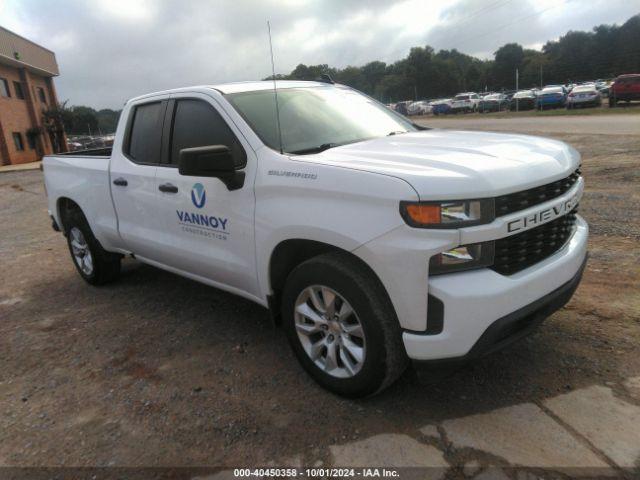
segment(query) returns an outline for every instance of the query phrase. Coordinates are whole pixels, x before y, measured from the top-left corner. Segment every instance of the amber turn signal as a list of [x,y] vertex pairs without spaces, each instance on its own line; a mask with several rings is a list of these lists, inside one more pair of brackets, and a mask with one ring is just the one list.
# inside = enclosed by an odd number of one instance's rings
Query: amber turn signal
[[406,204],[405,209],[406,214],[415,225],[426,225],[439,224],[441,221],[441,206],[433,204],[422,204],[417,203],[413,204]]

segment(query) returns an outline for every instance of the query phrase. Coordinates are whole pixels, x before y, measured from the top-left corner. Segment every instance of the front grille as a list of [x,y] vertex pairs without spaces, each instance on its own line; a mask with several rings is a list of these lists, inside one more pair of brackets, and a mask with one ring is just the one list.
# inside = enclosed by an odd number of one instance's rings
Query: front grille
[[528,208],[560,196],[569,190],[577,181],[581,174],[580,169],[576,169],[572,174],[565,178],[549,184],[510,194],[503,195],[495,198],[495,213],[497,217]]
[[573,233],[576,218],[577,206],[569,213],[557,219],[524,232],[495,241],[495,257],[492,269],[498,273],[505,275],[511,275],[527,268],[541,261],[555,253],[566,243]]

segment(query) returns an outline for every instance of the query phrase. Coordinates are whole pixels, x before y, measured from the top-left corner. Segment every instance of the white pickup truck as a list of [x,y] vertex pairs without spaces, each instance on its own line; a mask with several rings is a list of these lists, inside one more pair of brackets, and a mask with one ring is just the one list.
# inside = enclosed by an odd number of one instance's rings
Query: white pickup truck
[[278,81],[276,98],[272,82],[239,83],[178,89],[141,96],[126,102],[112,149],[46,156],[43,162],[52,225],[66,235],[72,259],[80,275],[90,284],[101,284],[119,277],[121,257],[131,254],[140,261],[253,300],[266,307],[282,325],[301,364],[324,388],[351,397],[374,394],[398,378],[409,362],[476,358],[519,338],[568,301],[578,285],[586,261],[588,226],[575,212],[584,187],[578,151],[560,142],[531,136],[424,129],[353,89],[329,83]]

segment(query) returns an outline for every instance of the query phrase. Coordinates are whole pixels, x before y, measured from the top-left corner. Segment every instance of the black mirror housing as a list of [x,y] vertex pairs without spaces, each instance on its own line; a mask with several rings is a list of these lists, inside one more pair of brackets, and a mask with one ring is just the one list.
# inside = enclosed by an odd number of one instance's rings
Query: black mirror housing
[[225,145],[211,145],[199,147],[187,148],[180,150],[178,167],[181,175],[219,178],[225,184],[229,190],[233,190],[241,188],[244,184],[245,172],[237,170],[232,153],[229,147]]

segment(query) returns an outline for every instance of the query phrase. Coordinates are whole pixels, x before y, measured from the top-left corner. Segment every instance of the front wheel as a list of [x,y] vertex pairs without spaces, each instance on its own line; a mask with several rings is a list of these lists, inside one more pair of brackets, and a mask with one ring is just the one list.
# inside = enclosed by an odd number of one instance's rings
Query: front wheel
[[337,394],[349,397],[361,397],[377,393],[394,382],[407,366],[407,358],[401,338],[401,332],[395,312],[382,286],[374,275],[358,260],[343,253],[330,253],[313,258],[299,265],[288,277],[283,294],[282,307],[284,327],[293,350],[305,370],[323,387]]

